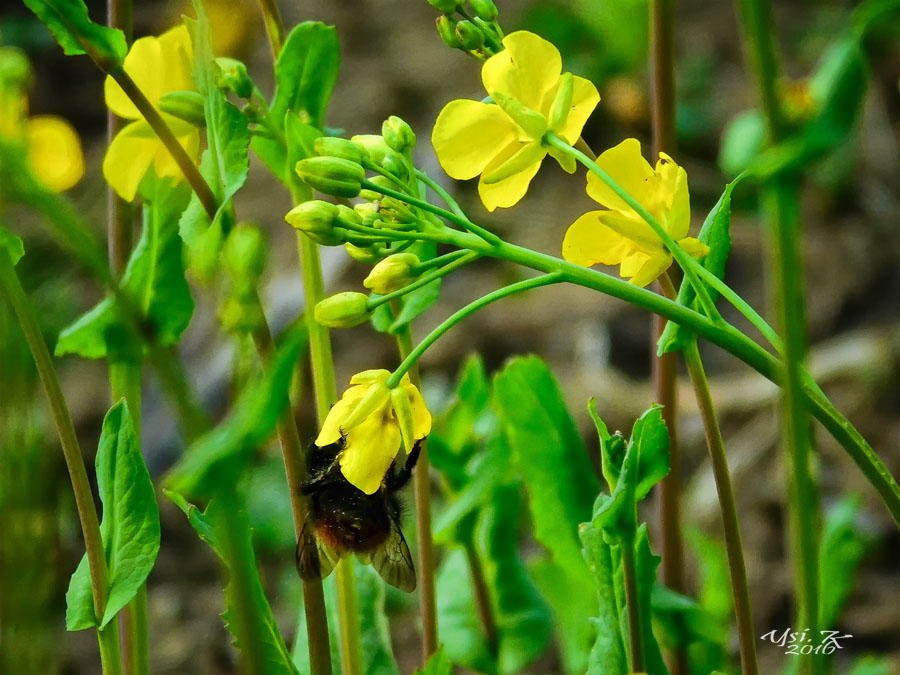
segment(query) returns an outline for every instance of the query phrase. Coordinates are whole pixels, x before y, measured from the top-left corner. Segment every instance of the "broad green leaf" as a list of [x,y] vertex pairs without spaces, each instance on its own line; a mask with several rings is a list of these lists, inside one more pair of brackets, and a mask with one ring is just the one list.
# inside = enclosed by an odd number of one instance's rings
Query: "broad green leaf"
[[415,675],[452,675],[453,670],[453,666],[450,660],[445,653],[443,647],[440,647],[429,659],[424,670],[418,668],[415,672]]
[[436,578],[438,623],[440,627],[440,635],[446,655],[455,663],[480,673],[496,674],[496,668],[477,616],[471,578],[464,551],[460,548],[452,548],[445,557]]
[[171,471],[166,480],[169,489],[188,495],[210,496],[218,492],[217,480],[223,471],[228,472],[248,461],[251,451],[270,435],[289,401],[289,386],[301,347],[305,342],[305,334],[298,331],[285,340],[270,363],[269,369],[259,380],[244,389],[227,420],[195,442]]
[[0,226],[0,247],[6,250],[10,257],[12,264],[15,266],[24,255],[24,245],[22,239]]
[[766,142],[766,124],[762,113],[756,109],[750,109],[737,114],[727,123],[722,134],[718,162],[721,169],[727,176],[736,176],[747,169],[764,149]]
[[362,650],[364,661],[364,675],[399,675],[399,670],[393,656],[390,635],[390,627],[385,612],[385,586],[378,574],[370,565],[356,564],[355,568]]
[[[109,584],[107,604],[99,627],[105,627],[134,596],[149,574],[155,562],[160,543],[159,513],[153,486],[143,460],[132,420],[126,402],[122,400],[111,408],[104,421],[96,461],[98,490],[104,510],[100,527],[109,573]],[[67,627],[73,631],[83,627],[85,599],[75,598],[74,584],[83,584],[84,572],[77,570],[72,583],[71,615],[67,614]],[[91,588],[89,582],[86,590],[92,606]],[[87,567],[86,560],[78,568]]]
[[[673,647],[683,647],[700,642],[720,646],[728,642],[728,622],[722,622],[719,618],[704,610],[696,600],[657,583],[652,588],[651,599],[654,620],[661,633],[667,640],[666,644]],[[721,667],[726,664],[719,662],[714,667]],[[705,670],[712,670],[713,667],[706,667]]]
[[97,626],[98,622],[96,617],[88,558],[84,554],[70,580],[66,595],[66,630],[71,631],[77,631]]
[[844,498],[831,507],[826,514],[819,554],[820,583],[819,602],[819,625],[828,628],[835,626],[854,586],[855,573],[870,543],[870,537],[866,536],[865,531],[859,528],[857,522],[860,510],[859,498],[854,496]]
[[490,504],[481,517],[479,538],[486,581],[493,592],[499,641],[497,658],[499,673],[521,673],[548,648],[553,630],[553,617],[547,603],[541,598],[520,558],[518,528],[514,525],[520,521],[519,485],[508,484],[495,489]]
[[[155,179],[151,192],[151,201],[145,202],[142,235],[130,257],[122,281],[122,292],[130,301],[141,321],[152,327],[156,343],[161,346],[175,345],[190,321],[195,306],[185,276],[182,242],[178,232],[179,217],[187,200],[187,188],[183,185],[176,187],[161,179]],[[144,350],[131,336],[113,299],[109,296],[61,332],[55,351],[56,355],[77,354],[86,358],[132,361],[140,360]]]
[[91,54],[92,58],[106,62],[105,66],[110,67],[124,58],[127,52],[125,37],[122,31],[94,23],[89,17],[87,6],[83,0],[24,0],[25,3],[50,30],[56,40],[67,55]]
[[294,27],[286,39],[276,64],[276,91],[271,110],[274,119],[281,120],[289,109],[298,114],[316,129],[323,129],[325,111],[337,79],[340,60],[338,40],[335,28],[319,22],[304,22]]
[[[199,199],[195,193],[191,193],[190,199],[179,220],[179,233],[187,250],[191,269],[203,281],[211,281],[216,272],[221,248],[232,223],[229,210],[219,210],[215,221],[211,221]],[[214,157],[208,148],[202,153],[199,168],[201,174],[208,184],[213,185],[219,183]]]
[[662,417],[662,407],[654,405],[641,416],[635,423],[630,441],[634,445],[637,452],[637,480],[635,497],[637,501],[643,500],[647,495],[652,487],[668,474],[670,467],[669,440],[668,431]]
[[[702,261],[703,266],[720,279],[724,278],[725,266],[731,247],[730,225],[731,217],[731,194],[735,187],[745,178],[747,174],[741,174],[728,184],[716,204],[707,216],[698,236],[699,240],[709,245],[711,251]],[[657,343],[659,355],[683,349],[695,336],[690,330],[670,321],[666,326]],[[678,304],[700,310],[693,286],[686,279],[682,284],[677,297]],[[707,290],[714,302],[718,296],[718,292],[707,285]]]
[[615,567],[621,556],[619,548],[604,541],[602,531],[596,528],[590,523],[583,523],[579,530],[584,549],[583,553],[592,573],[598,594],[599,606],[597,616],[590,619],[596,629],[596,639],[591,650],[587,675],[605,675],[609,673],[623,673],[627,671],[627,658],[625,644],[619,621],[621,610],[618,603],[615,585]]
[[[165,491],[166,496],[173,500],[186,515],[200,537],[208,543],[227,568],[229,580],[224,592],[226,609],[222,615],[227,629],[233,636],[235,646],[245,654],[254,653],[258,655],[258,672],[268,675],[299,675],[273,615],[262,585],[252,545],[250,527],[244,511],[235,504],[229,504],[235,493],[226,494],[213,498],[203,513],[177,493]],[[245,651],[249,640],[256,642],[253,652]]]
[[599,490],[599,484],[581,438],[552,373],[541,359],[532,356],[513,359],[493,379],[493,403],[500,425],[512,451],[513,461],[521,475],[529,495],[536,539],[568,570],[588,576],[577,532],[578,524],[590,518],[594,499]]

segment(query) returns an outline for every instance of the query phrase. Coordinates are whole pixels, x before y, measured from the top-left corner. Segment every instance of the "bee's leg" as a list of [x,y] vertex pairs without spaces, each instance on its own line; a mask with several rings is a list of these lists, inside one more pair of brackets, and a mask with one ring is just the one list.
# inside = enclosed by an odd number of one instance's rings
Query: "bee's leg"
[[418,460],[420,452],[420,445],[421,441],[416,442],[411,452],[410,452],[404,465],[396,474],[389,474],[387,478],[387,487],[391,490],[398,490],[402,489],[411,477],[411,473]]

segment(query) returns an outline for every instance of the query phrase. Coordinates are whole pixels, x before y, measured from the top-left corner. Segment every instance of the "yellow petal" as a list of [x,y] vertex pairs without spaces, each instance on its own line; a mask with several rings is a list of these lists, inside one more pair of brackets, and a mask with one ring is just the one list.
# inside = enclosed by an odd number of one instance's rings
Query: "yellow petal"
[[400,431],[396,423],[390,416],[389,407],[370,417],[362,423],[353,428],[347,435],[346,447],[339,459],[341,471],[348,481],[366,494],[372,494],[378,490],[390,465],[399,450],[401,442]]
[[637,250],[635,243],[599,222],[599,216],[607,212],[593,211],[581,216],[569,227],[564,239],[562,251],[563,258],[567,261],[587,267],[597,264],[616,265]]
[[[198,129],[188,122],[167,115],[163,116],[179,143],[186,151],[189,157],[196,163],[199,152],[200,137]],[[183,173],[169,151],[160,140],[153,164],[155,172],[159,177],[172,178],[177,182],[184,179]]]
[[73,127],[65,119],[48,115],[31,117],[27,122],[28,142],[28,162],[35,176],[48,188],[56,192],[67,190],[78,182],[84,174],[85,166],[80,140]]
[[337,442],[342,436],[341,426],[369,390],[367,386],[352,386],[345,391],[340,399],[330,410],[315,441],[316,445],[320,447]]
[[[159,37],[149,36],[135,40],[124,61],[124,69],[152,104],[156,105],[163,93],[178,90],[195,90],[192,75],[192,55],[190,37],[186,26],[182,24],[168,31]],[[104,86],[107,106],[117,115],[129,119],[139,119],[141,115],[126,94],[111,77],[107,77]]]
[[364,384],[368,385],[377,382],[385,382],[390,375],[390,371],[383,369],[371,369],[354,374],[350,379],[350,385],[357,385]]
[[140,121],[128,125],[114,137],[107,150],[103,163],[103,174],[107,181],[123,200],[132,201],[143,178],[159,150],[161,143],[146,122]]
[[499,207],[507,208],[516,204],[526,194],[529,184],[540,168],[541,160],[525,167],[519,172],[497,183],[487,184],[484,179],[484,175],[488,175],[512,156],[517,150],[517,146],[511,146],[502,154],[497,156],[486,168],[478,186],[479,195],[488,211],[493,211]]
[[599,102],[600,96],[594,84],[585,78],[574,76],[572,101],[570,110],[565,122],[557,134],[571,144],[577,142],[587,121]]
[[662,224],[674,239],[679,240],[687,235],[690,225],[690,209],[688,184],[686,171],[678,165],[667,155],[662,152],[656,166],[656,172],[659,178],[657,189],[659,193],[656,201],[661,204],[664,215]]
[[[627,192],[646,208],[656,195],[655,187],[656,177],[652,168],[641,154],[640,142],[630,137],[616,146],[602,153],[595,162]],[[600,204],[610,209],[621,211],[631,211],[630,207],[600,179],[590,172],[587,181],[587,194]]]
[[503,40],[504,50],[489,58],[482,67],[482,79],[486,92],[498,91],[518,100],[527,107],[546,116],[549,112],[562,70],[561,54],[553,44],[528,31],[517,31],[506,36]]
[[637,286],[643,287],[655,280],[672,264],[672,256],[665,253],[660,253],[650,256],[639,253],[633,256],[633,260],[624,261],[620,268],[620,275],[624,278],[631,277],[629,282]]
[[437,118],[432,135],[432,143],[442,168],[451,177],[462,180],[473,178],[482,172],[494,158],[517,140],[518,130],[515,124],[497,105],[468,100],[454,100],[446,105]]
[[702,258],[709,254],[710,250],[708,245],[693,237],[686,237],[681,239],[677,242],[681,248],[685,250],[690,256],[697,258]]
[[425,437],[430,433],[432,425],[432,417],[418,388],[411,384],[401,384],[406,390],[412,406],[414,423],[414,438],[417,440]]

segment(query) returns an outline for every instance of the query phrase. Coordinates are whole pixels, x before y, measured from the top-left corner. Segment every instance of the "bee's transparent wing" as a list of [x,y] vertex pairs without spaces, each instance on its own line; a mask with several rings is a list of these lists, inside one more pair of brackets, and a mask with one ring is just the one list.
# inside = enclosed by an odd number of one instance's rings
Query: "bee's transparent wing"
[[305,523],[298,542],[296,555],[298,571],[302,579],[309,581],[321,580],[327,577],[333,570],[339,558],[338,554],[318,539],[308,523]]
[[416,579],[415,570],[410,551],[397,521],[391,525],[391,532],[386,542],[371,554],[371,564],[387,583],[403,591],[410,592],[414,591],[416,587]]

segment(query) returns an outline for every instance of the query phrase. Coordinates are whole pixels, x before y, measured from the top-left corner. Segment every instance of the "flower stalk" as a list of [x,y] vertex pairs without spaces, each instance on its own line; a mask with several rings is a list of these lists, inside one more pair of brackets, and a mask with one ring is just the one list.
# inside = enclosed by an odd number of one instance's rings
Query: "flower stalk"
[[[109,575],[99,525],[99,520],[84,461],[74,428],[49,351],[6,249],[0,246],[0,288],[9,300],[16,314],[35,362],[41,381],[48,399],[72,485],[86,549],[91,579],[95,615],[102,617],[105,610],[108,596]],[[122,675],[122,663],[119,648],[118,623],[110,622],[105,629],[97,631],[104,675]]]

